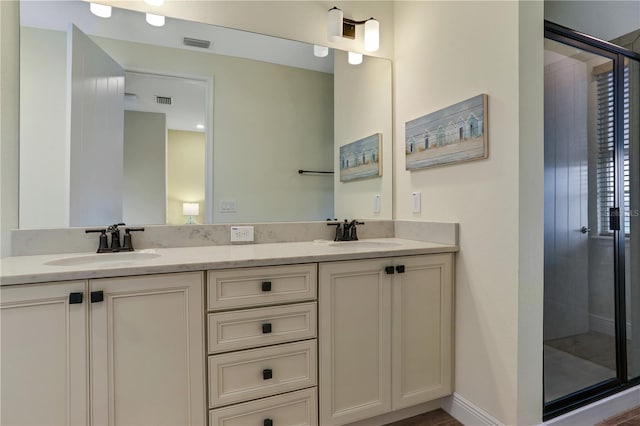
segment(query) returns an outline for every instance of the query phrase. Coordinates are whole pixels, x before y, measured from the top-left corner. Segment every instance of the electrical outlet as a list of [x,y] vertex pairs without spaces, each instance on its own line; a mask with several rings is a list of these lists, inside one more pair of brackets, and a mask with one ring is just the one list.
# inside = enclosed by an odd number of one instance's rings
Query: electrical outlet
[[231,226],[230,242],[254,242],[254,226]]
[[373,209],[373,213],[376,214],[380,214],[381,210],[381,196],[379,195],[374,195]]

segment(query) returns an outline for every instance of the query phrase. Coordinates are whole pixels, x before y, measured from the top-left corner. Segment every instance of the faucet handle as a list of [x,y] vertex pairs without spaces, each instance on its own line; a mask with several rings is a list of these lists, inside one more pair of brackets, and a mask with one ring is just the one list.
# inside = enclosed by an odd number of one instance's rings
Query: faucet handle
[[342,224],[343,223],[335,221],[337,222],[327,222],[327,226],[336,226],[336,230],[335,234],[334,241],[342,241],[343,237],[343,231]]
[[121,251],[134,251],[134,248],[132,243],[132,239],[131,232],[144,231],[144,228],[125,228],[125,233],[123,241],[123,245],[121,249]]
[[84,233],[100,233],[99,240],[99,245],[97,251],[97,253],[102,253],[109,252],[113,251],[108,247],[107,234],[106,236],[107,229],[88,229],[84,231],[86,232]]

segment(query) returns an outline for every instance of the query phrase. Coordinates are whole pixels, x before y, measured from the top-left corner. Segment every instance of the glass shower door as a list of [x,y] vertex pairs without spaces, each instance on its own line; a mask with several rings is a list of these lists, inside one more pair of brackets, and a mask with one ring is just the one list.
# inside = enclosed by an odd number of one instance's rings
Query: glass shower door
[[545,254],[544,323],[544,403],[562,400],[617,378],[616,334],[615,320],[616,312],[614,233],[610,229],[610,208],[614,205],[615,183],[613,93],[615,82],[612,76],[613,62],[611,58],[588,52],[554,41],[545,39]]

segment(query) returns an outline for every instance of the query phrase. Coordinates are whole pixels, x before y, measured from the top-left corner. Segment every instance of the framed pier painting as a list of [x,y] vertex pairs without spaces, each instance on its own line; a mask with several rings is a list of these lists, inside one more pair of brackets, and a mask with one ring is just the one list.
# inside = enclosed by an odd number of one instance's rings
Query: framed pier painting
[[472,160],[487,158],[488,154],[488,140],[487,136],[488,120],[487,114],[488,108],[488,97],[485,93],[407,122],[405,126],[405,140],[406,170],[412,170]]

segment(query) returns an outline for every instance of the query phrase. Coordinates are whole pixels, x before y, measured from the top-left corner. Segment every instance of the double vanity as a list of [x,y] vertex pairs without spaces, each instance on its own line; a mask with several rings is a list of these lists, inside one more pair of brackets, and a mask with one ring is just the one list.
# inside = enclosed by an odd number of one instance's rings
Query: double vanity
[[395,238],[379,238],[348,242],[317,241],[150,249],[111,254],[55,254],[2,258],[2,424],[153,425],[223,425],[227,426],[340,425],[371,418],[436,399],[452,393],[452,345],[453,263],[457,245]]

